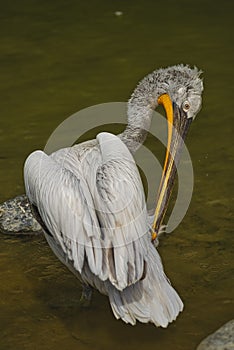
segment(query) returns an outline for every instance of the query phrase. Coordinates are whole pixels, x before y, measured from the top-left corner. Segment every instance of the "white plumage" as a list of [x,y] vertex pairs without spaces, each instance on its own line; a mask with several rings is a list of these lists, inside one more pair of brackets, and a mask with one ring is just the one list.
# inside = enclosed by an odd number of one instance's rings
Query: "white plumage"
[[26,192],[31,203],[37,207],[42,220],[53,237],[46,234],[49,244],[59,258],[64,257],[65,262],[78,273],[80,279],[108,295],[115,316],[134,325],[136,319],[142,322],[153,322],[164,327],[177,317],[178,312],[182,310],[183,304],[165,276],[159,255],[151,242],[151,238],[142,183],[134,159],[123,142],[118,137],[108,133],[102,133],[97,136],[96,146],[93,141],[55,152],[50,157],[41,151],[35,151],[27,159],[25,165],[25,180]]
[[[157,326],[167,327],[168,323],[176,319],[178,314],[183,308],[183,303],[165,275],[159,254],[151,241],[151,231],[141,179],[132,154],[146,138],[145,132],[150,126],[152,110],[142,103],[143,114],[140,119],[140,103],[137,107],[137,125],[134,125],[134,115],[129,115],[129,125],[122,135],[116,136],[105,132],[97,135],[96,139],[64,149],[59,150],[49,156],[41,151],[35,151],[26,160],[24,171],[26,193],[45,231],[45,235],[50,246],[59,259],[84,283],[98,289],[102,293],[108,295],[113,312],[116,318],[120,318],[127,323],[135,324],[137,319],[141,322],[152,322]],[[173,67],[179,77],[182,67]],[[146,84],[155,84],[154,80],[149,79]],[[137,94],[129,101],[132,106]],[[198,79],[196,75],[192,69],[194,79]],[[189,67],[183,67],[187,71]],[[161,87],[157,87],[161,93]],[[141,91],[138,85],[137,89]]]

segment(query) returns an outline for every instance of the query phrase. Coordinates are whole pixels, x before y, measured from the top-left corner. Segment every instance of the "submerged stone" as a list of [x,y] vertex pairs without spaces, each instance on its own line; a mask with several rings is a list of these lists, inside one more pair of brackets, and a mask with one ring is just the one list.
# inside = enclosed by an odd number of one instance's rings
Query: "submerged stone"
[[234,350],[234,319],[225,324],[215,332],[214,333],[210,335],[201,342],[197,348],[197,350]]
[[6,234],[15,234],[19,235],[26,234],[37,234],[42,233],[41,225],[35,220],[31,211],[30,205],[26,196],[27,195],[20,195],[8,200],[1,204],[0,205],[0,232]]

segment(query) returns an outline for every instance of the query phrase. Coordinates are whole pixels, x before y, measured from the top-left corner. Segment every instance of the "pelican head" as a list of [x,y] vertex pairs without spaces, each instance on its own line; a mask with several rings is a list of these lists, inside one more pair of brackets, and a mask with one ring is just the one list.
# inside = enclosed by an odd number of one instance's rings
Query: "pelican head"
[[[133,134],[135,133],[135,145],[133,142],[134,152],[138,147],[136,142],[142,143],[142,138],[145,138],[150,127],[153,112],[160,104],[164,106],[166,112],[168,124],[168,136],[167,149],[165,158],[160,186],[158,191],[156,208],[153,228],[155,231],[153,238],[156,238],[158,232],[167,208],[175,177],[176,171],[184,141],[190,125],[201,108],[202,99],[203,83],[200,77],[201,72],[196,67],[192,68],[186,65],[178,65],[156,70],[147,76],[138,84],[131,97],[128,104],[128,117],[129,127]],[[135,130],[141,130],[138,134]]]
[[[187,65],[177,65],[166,68],[162,68],[154,71],[141,80],[134,91],[128,103],[128,120],[130,124],[134,124],[136,127],[139,123],[142,127],[142,122],[139,121],[143,118],[144,124],[148,131],[148,118],[151,118],[152,114],[150,112],[156,108],[159,103],[158,98],[164,94],[168,94],[172,102],[175,104],[185,112],[187,117],[194,119],[201,107],[201,96],[203,89],[203,83],[200,75],[202,72],[195,67],[191,68]],[[144,109],[145,113],[141,114]]]

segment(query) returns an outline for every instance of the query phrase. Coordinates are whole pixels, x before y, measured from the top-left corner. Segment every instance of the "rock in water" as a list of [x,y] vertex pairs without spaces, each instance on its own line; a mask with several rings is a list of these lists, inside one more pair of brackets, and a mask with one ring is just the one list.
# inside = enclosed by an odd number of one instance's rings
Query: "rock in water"
[[232,320],[220,327],[217,331],[210,335],[201,342],[197,348],[197,350],[234,350],[234,320]]
[[37,221],[34,218],[31,211],[30,205],[26,196],[27,195],[21,195],[11,199],[10,199],[0,205],[0,232],[7,234],[15,234],[19,235],[26,234],[37,234],[42,233],[41,227]]

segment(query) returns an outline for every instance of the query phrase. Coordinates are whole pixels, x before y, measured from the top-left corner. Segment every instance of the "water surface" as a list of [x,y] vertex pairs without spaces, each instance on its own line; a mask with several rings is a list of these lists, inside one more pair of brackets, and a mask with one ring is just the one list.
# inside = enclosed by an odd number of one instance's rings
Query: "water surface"
[[[168,0],[161,2],[148,0],[122,1],[90,1],[72,0],[46,1],[26,0],[14,2],[1,2],[0,25],[0,94],[1,98],[0,131],[0,202],[24,192],[21,168],[26,157],[33,149],[43,148],[51,132],[67,117],[78,110],[99,103],[117,101],[126,101],[138,80],[155,68],[180,63],[195,64],[204,71],[205,90],[203,108],[190,130],[187,144],[192,158],[195,175],[194,193],[191,205],[181,225],[161,242],[160,252],[168,275],[184,301],[185,309],[178,319],[165,330],[149,325],[138,324],[132,327],[114,319],[106,298],[95,292],[91,309],[81,309],[78,302],[81,288],[79,283],[57,260],[42,237],[22,238],[0,236],[0,267],[1,271],[0,298],[0,349],[7,349],[111,349],[134,349],[141,347],[145,349],[193,350],[202,338],[233,317],[233,232],[232,219],[233,195],[233,83],[234,79],[232,30],[234,4],[226,0],[217,5],[211,0],[193,2]],[[123,16],[116,16],[115,11],[123,11]]]

